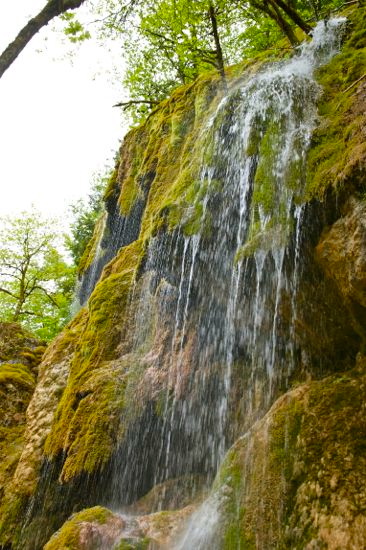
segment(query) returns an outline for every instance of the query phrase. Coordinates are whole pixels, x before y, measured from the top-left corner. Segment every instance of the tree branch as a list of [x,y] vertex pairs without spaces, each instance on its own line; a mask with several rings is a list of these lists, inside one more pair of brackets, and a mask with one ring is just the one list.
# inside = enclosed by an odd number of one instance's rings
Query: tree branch
[[15,299],[18,299],[18,297],[11,292],[4,288],[0,287],[0,292],[1,292],[5,293],[9,295]]
[[38,285],[35,285],[33,289],[34,290],[36,290],[37,289],[42,291],[53,304],[54,305],[58,308],[59,308],[59,305],[57,303],[49,293],[42,287]]
[[112,106],[115,107],[122,107],[124,111],[125,111],[132,106],[138,104],[147,104],[151,106],[149,107],[153,107],[154,105],[158,105],[159,103],[158,101],[150,100],[130,100],[126,102],[121,102],[114,105]]
[[15,60],[28,43],[40,29],[45,26],[54,18],[70,9],[78,8],[85,0],[49,0],[42,10],[23,27],[13,42],[10,43],[0,56],[0,78]]

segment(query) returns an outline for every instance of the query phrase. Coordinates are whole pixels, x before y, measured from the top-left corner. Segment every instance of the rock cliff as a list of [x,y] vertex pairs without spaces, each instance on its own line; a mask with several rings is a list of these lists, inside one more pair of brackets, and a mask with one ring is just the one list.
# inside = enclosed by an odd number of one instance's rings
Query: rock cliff
[[105,197],[106,209],[81,264],[81,311],[46,351],[28,409],[24,435],[24,412],[33,391],[33,374],[21,372],[25,394],[14,398],[22,416],[20,434],[3,435],[4,446],[15,445],[18,450],[0,476],[1,496],[0,544],[2,548],[47,549],[169,548],[173,549],[299,548],[360,549],[366,546],[365,406],[366,252],[365,204],[366,118],[366,11],[362,6],[350,6],[333,40],[332,22],[320,28],[311,47],[292,60],[259,58],[228,69],[230,93],[226,97],[216,74],[203,75],[194,84],[178,89],[152,112],[145,123],[127,133]]

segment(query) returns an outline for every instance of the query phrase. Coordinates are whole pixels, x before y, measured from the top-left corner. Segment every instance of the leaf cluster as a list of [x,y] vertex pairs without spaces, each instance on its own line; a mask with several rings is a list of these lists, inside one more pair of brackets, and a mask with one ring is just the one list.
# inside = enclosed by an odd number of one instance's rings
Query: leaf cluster
[[91,190],[86,200],[81,198],[69,207],[73,218],[70,228],[71,235],[65,235],[65,243],[66,247],[70,253],[75,267],[77,267],[89,241],[92,238],[96,222],[104,208],[103,196],[109,180],[111,170],[107,167],[104,171],[95,175],[91,186]]
[[60,234],[55,231],[55,220],[43,220],[39,212],[33,210],[29,212],[24,212],[18,217],[6,217],[1,219],[0,242],[0,318],[5,321],[20,321],[29,329],[44,339],[50,339],[58,332],[68,319],[69,313],[69,305],[73,294],[75,269],[67,264],[62,254],[62,242]]

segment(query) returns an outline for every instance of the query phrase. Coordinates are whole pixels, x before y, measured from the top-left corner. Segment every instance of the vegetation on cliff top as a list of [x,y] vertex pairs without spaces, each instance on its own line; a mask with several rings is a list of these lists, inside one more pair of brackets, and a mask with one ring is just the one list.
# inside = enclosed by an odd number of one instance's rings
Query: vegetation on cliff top
[[[109,35],[123,41],[127,70],[125,81],[130,93],[130,99],[120,103],[124,108],[133,106],[136,119],[146,115],[146,111],[168,96],[177,85],[192,82],[200,74],[214,67],[218,72],[225,87],[225,66],[253,54],[253,51],[264,50],[274,45],[282,33],[292,47],[298,44],[297,30],[307,34],[311,32],[313,20],[318,20],[327,10],[340,6],[340,0],[321,0],[314,2],[301,1],[295,5],[287,0],[273,0],[269,2],[261,0],[201,0],[193,2],[185,0],[118,0],[100,0],[93,7],[98,19],[97,32],[102,36]],[[74,43],[91,37],[91,26],[84,27],[70,11],[81,6],[85,0],[69,0],[62,2],[48,0],[40,13],[28,22],[15,39],[0,56],[0,77],[35,34],[53,18],[60,16],[65,23],[65,33]]]

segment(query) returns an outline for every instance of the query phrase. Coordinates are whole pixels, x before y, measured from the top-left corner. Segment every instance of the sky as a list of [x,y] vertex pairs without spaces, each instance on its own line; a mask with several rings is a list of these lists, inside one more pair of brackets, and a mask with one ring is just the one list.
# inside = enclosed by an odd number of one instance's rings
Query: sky
[[[60,32],[55,32],[55,24],[51,23],[32,40],[6,72],[0,80],[0,216],[17,214],[34,206],[46,217],[56,216],[66,220],[68,206],[79,198],[87,196],[94,173],[102,170],[105,165],[113,166],[113,156],[128,128],[118,108],[113,108],[114,104],[122,99],[123,91],[120,82],[112,82],[110,73],[115,63],[121,63],[119,46],[113,43],[109,52],[108,45],[98,46],[95,39],[73,48]],[[38,12],[45,4],[47,0],[18,0],[14,2],[0,2],[0,51],[4,49],[30,17]],[[91,19],[84,8],[84,17]],[[74,50],[71,62],[69,51]]]

